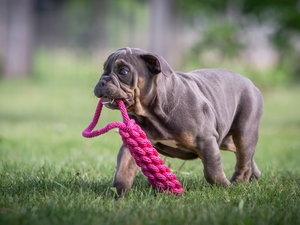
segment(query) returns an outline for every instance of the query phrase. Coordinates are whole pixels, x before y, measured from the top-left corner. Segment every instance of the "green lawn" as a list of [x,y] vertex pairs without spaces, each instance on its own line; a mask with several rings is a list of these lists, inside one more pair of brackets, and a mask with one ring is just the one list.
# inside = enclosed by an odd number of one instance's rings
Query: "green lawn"
[[[129,194],[124,198],[116,199],[107,195],[115,171],[117,154],[121,141],[117,132],[112,131],[105,135],[92,139],[82,138],[81,133],[91,121],[97,102],[92,92],[93,87],[101,73],[91,66],[64,70],[58,66],[43,73],[37,68],[36,77],[26,80],[0,81],[0,224],[207,224],[300,224],[300,165],[300,91],[299,87],[264,90],[265,110],[260,131],[260,138],[255,155],[256,162],[262,173],[261,181],[231,186],[227,189],[210,186],[204,179],[200,160],[188,161],[177,175],[185,190],[183,197],[169,196],[154,191],[143,174],[139,173]],[[235,156],[229,152],[222,152],[224,168],[229,179],[234,171]],[[112,121],[121,120],[120,112],[104,109],[99,126],[101,127]],[[174,171],[178,170],[182,161],[168,158],[166,162]]]

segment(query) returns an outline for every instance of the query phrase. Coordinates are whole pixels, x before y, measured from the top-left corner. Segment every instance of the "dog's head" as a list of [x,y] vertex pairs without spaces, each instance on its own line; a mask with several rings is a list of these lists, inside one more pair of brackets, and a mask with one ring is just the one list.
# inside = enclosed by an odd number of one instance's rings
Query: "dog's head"
[[114,99],[122,99],[124,102],[128,112],[143,115],[143,112],[148,105],[154,100],[157,93],[157,86],[159,81],[158,77],[168,77],[172,76],[174,72],[167,62],[161,56],[144,51],[140,49],[128,48],[121,48],[112,53],[107,59],[104,64],[104,71],[97,84],[94,89],[94,93],[96,97],[103,97],[102,101],[107,108],[114,109],[118,109],[118,106]]

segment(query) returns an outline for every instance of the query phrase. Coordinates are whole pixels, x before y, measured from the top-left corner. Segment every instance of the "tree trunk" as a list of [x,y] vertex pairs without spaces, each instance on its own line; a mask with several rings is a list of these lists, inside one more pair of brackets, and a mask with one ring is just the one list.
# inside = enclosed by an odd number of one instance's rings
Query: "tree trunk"
[[179,57],[182,47],[178,41],[178,34],[179,36],[178,28],[180,24],[177,18],[173,0],[150,0],[150,51],[157,54],[162,55],[169,63],[177,68],[176,66],[180,60],[180,57]]
[[170,20],[170,4],[171,4],[170,0],[150,0],[150,22],[151,20],[150,29],[150,51],[157,54],[161,55],[166,58],[167,58],[168,52],[168,42],[169,36]]
[[6,35],[8,23],[8,8],[9,0],[0,0],[0,72],[3,65],[4,53],[5,55],[6,47]]
[[[34,0],[0,0],[1,11],[5,12],[6,16],[4,22],[0,24],[2,26],[1,31],[4,31],[4,44],[1,44],[4,46],[3,55],[3,76],[9,78],[18,77],[29,74],[31,69],[32,59],[32,52],[34,33]],[[6,8],[2,8],[3,5]]]

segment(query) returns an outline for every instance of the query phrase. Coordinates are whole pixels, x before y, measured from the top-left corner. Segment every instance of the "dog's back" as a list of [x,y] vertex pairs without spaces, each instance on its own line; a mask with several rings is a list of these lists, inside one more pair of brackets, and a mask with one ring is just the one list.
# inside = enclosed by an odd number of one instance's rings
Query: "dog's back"
[[[216,114],[216,117],[218,121],[218,126],[222,127],[219,131],[221,139],[228,133],[232,123],[237,122],[240,115],[243,111],[243,121],[248,117],[255,117],[256,120],[260,121],[263,110],[263,98],[261,93],[257,87],[247,78],[233,71],[220,69],[200,69],[187,73],[178,72],[177,75],[183,80],[189,80],[197,86],[203,96],[199,96],[207,100]],[[260,124],[257,121],[257,126]],[[223,127],[228,127],[227,130]]]

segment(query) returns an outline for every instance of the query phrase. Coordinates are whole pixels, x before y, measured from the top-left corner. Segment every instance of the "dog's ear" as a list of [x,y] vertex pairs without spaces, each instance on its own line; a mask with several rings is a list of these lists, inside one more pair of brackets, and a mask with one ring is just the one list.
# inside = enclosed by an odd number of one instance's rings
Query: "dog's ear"
[[161,73],[166,76],[168,77],[172,75],[174,72],[173,70],[163,57],[155,54],[150,53],[148,54],[142,54],[141,57],[145,62],[148,69],[151,73],[156,75],[157,74]]

